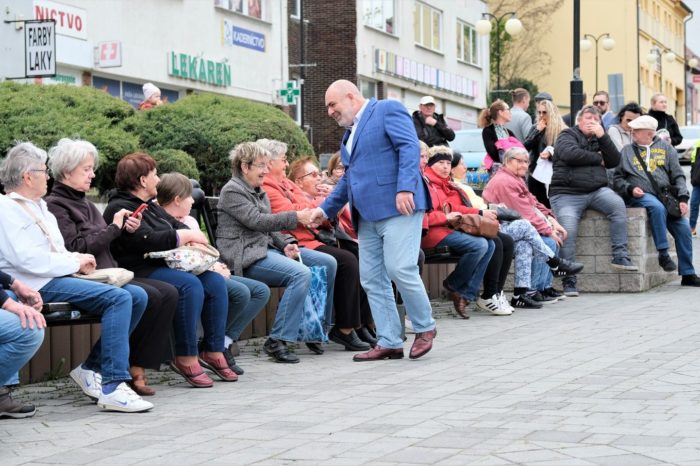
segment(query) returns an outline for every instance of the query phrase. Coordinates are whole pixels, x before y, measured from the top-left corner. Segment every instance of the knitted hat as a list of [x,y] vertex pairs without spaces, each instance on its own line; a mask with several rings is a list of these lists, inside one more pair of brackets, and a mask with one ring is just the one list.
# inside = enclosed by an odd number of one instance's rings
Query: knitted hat
[[150,82],[143,85],[143,92],[145,100],[149,100],[152,96],[156,94],[160,94],[160,89]]
[[448,152],[438,152],[434,154],[431,154],[430,158],[428,159],[427,166],[430,166],[429,167],[442,160],[452,161],[453,159],[453,155]]

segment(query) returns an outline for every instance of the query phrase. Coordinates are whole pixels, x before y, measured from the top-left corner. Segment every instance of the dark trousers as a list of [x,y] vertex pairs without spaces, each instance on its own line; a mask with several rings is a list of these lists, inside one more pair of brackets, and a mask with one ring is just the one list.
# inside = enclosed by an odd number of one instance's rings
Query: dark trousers
[[[359,296],[360,315],[360,323],[363,327],[374,323],[366,293],[360,284],[359,289],[360,297]],[[346,240],[338,240],[339,248],[352,254],[359,262],[359,246],[357,242]],[[358,268],[358,281],[359,279],[359,266]],[[336,288],[336,294],[339,292]]]
[[509,235],[499,232],[497,237],[493,239],[495,247],[494,252],[489,262],[483,279],[484,289],[482,296],[483,299],[489,299],[495,294],[503,290],[504,285],[514,256],[514,241]]
[[129,283],[144,289],[148,297],[148,303],[145,311],[131,335],[129,340],[130,348],[130,365],[159,370],[161,362],[169,359],[169,338],[178,301],[178,291],[174,286],[162,281],[145,278],[136,278]]
[[537,199],[541,203],[547,207],[551,209],[550,201],[547,195],[546,185],[535,179],[530,175],[527,180],[528,189]]
[[315,250],[329,255],[336,259],[337,265],[337,270],[335,280],[335,290],[333,300],[335,311],[335,326],[339,328],[360,328],[360,293],[361,289],[359,271],[359,265],[358,258],[348,251],[335,247],[326,245],[322,245]]

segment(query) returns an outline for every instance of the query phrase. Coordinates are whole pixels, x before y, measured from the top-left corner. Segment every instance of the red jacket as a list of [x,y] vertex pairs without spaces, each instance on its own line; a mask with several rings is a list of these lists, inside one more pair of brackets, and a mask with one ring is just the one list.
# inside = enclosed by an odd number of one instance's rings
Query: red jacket
[[505,168],[501,168],[489,181],[483,192],[482,196],[488,203],[501,203],[519,212],[524,220],[528,220],[535,228],[539,234],[546,236],[550,236],[552,232],[551,226],[540,216],[535,211],[536,208],[546,216],[553,216],[553,213],[536,199],[534,195],[530,193],[523,179],[513,174]]
[[[275,213],[286,211],[298,211],[307,208],[316,208],[315,202],[307,197],[305,193],[295,184],[286,178],[279,182],[267,174],[263,181],[263,188],[269,199],[272,212]],[[296,237],[300,247],[301,245],[310,249],[315,249],[323,245],[320,241],[316,240],[312,233],[302,225],[297,224],[297,228],[292,231],[284,231]]]
[[445,212],[457,212],[467,214],[479,214],[479,209],[467,206],[464,202],[460,194],[460,189],[453,184],[450,178],[442,179],[433,171],[431,167],[425,167],[424,175],[428,182],[428,188],[432,200],[433,210],[425,215],[424,220],[424,228],[427,228],[428,232],[422,239],[421,248],[433,248],[454,230],[447,226],[447,217]]

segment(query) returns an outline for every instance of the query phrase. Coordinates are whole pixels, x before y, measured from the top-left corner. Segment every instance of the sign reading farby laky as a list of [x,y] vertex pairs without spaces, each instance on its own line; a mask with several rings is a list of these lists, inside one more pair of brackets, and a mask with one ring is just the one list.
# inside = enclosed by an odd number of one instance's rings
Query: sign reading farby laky
[[84,40],[88,39],[87,28],[87,12],[83,9],[48,0],[34,0],[33,4],[34,8],[34,18],[38,20],[45,20],[52,19],[56,21],[56,30],[57,34],[76,38]]
[[24,25],[25,33],[25,76],[30,77],[55,76],[56,72],[56,44],[55,40],[56,26],[54,21],[26,21]]

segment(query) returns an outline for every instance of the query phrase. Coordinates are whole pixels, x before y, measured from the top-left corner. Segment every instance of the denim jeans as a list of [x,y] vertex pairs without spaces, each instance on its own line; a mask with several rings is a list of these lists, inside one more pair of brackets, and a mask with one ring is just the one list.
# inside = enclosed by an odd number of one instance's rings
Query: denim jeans
[[285,290],[278,306],[274,323],[269,336],[275,339],[292,342],[297,340],[305,301],[311,282],[311,272],[307,266],[318,265],[326,265],[329,290],[329,300],[332,311],[332,290],[330,286],[333,282],[335,277],[335,261],[332,257],[302,247],[301,251],[303,263],[289,258],[276,249],[268,249],[267,256],[244,269],[244,276],[264,283],[270,286],[284,286]]
[[531,288],[533,283],[532,266],[535,259],[544,260],[554,257],[554,253],[542,240],[542,238],[529,221],[525,220],[517,220],[512,222],[504,222],[501,226],[501,231],[511,236],[515,243],[514,250],[515,254],[514,285],[517,288]]
[[690,219],[689,223],[691,228],[696,228],[697,224],[698,216],[700,208],[700,186],[693,186],[689,204],[690,206]]
[[[532,263],[531,274],[532,272],[532,288],[536,290],[542,291],[553,286],[553,275],[549,266],[546,262],[546,257],[537,254]],[[559,247],[554,239],[548,236],[541,236],[543,241],[556,255],[559,251]]]
[[417,260],[419,256],[423,211],[417,211],[410,215],[401,215],[377,221],[370,221],[360,218],[358,232],[360,255],[360,275],[361,283],[367,294],[377,331],[378,345],[384,348],[402,348],[401,324],[391,283],[393,281],[401,295],[408,315],[416,332],[421,333],[435,328],[430,302],[420,275]]
[[[602,187],[590,193],[582,194],[558,194],[550,197],[552,208],[558,221],[568,234],[560,251],[560,257],[569,260],[575,260],[576,254],[576,244],[579,222],[586,209],[590,208],[606,215],[610,222],[610,232],[613,257],[628,257],[627,242],[626,209],[625,204],[621,197],[607,187]],[[566,283],[575,286],[576,276],[564,278]]]
[[228,315],[225,334],[234,341],[238,341],[241,333],[246,327],[258,314],[268,302],[270,295],[270,289],[265,283],[247,278],[231,275],[226,281],[226,286],[228,294]]
[[224,348],[224,335],[228,311],[228,297],[224,277],[215,272],[207,271],[199,275],[194,274],[164,267],[160,267],[151,273],[149,278],[163,281],[169,283],[178,289],[179,296],[177,309],[174,319],[175,341],[175,355],[180,356],[193,356],[198,354],[197,335],[197,322],[201,319],[202,326],[204,331],[203,346],[204,351],[213,352],[221,352]]
[[[7,385],[14,385],[19,383],[18,370],[28,362],[40,347],[44,337],[44,330],[35,328],[31,330],[29,327],[23,328],[20,323],[20,319],[17,315],[0,308],[0,387]],[[14,295],[8,291],[8,295],[15,299]]]
[[[103,383],[130,380],[129,365],[129,334],[140,318],[146,306],[146,299],[134,306],[130,292],[125,289],[81,279],[68,277],[53,278],[39,290],[44,302],[69,302],[81,311],[101,316],[101,333],[100,344],[95,344],[85,364],[87,368],[101,372]],[[138,290],[146,297],[144,290],[134,286]]]
[[467,300],[471,302],[476,300],[478,291],[489,263],[494,252],[494,242],[483,237],[471,235],[461,231],[454,231],[438,243],[438,246],[446,246],[461,256],[454,270],[446,279],[451,288],[455,290]]
[[678,269],[680,275],[694,275],[695,271],[693,266],[692,247],[692,240],[689,221],[684,217],[673,219],[668,217],[666,209],[656,196],[649,194],[645,194],[640,198],[634,198],[629,201],[630,205],[634,207],[644,207],[647,211],[649,223],[654,241],[657,250],[669,249],[669,244],[667,236],[667,230],[671,232],[675,242],[678,259]]

